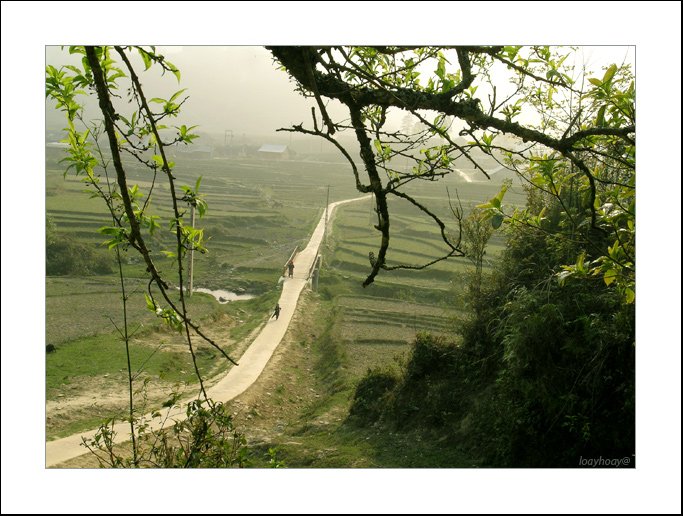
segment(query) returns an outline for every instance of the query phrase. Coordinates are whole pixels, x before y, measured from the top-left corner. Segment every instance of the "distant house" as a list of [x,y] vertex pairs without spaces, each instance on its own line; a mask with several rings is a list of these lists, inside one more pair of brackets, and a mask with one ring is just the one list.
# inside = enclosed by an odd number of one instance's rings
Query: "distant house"
[[275,145],[263,144],[257,153],[257,157],[266,159],[279,160],[285,160],[290,158],[290,151],[288,146]]

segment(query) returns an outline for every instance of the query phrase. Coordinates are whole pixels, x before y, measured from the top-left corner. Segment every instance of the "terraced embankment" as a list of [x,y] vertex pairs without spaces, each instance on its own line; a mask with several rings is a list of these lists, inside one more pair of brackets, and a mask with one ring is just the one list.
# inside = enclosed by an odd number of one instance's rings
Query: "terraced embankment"
[[[294,258],[295,270],[294,278],[289,279],[284,283],[280,303],[282,310],[278,319],[269,321],[258,336],[240,359],[240,367],[233,367],[224,378],[207,392],[208,396],[216,401],[226,402],[243,392],[255,382],[281,340],[294,313],[299,296],[308,280],[308,273],[317,255],[320,244],[325,233],[325,224],[329,219],[324,213],[306,248]],[[81,443],[83,438],[92,439],[97,431],[93,430],[46,443],[46,466],[54,466],[62,462],[85,453]],[[145,417],[150,423],[149,430],[154,431],[159,430],[186,416],[181,405],[176,405],[170,409],[168,417],[162,421],[154,418],[151,413]],[[130,426],[124,423],[114,426],[115,437],[114,442],[118,443],[126,441]],[[349,199],[331,204],[328,208],[328,213],[338,205],[358,199]]]

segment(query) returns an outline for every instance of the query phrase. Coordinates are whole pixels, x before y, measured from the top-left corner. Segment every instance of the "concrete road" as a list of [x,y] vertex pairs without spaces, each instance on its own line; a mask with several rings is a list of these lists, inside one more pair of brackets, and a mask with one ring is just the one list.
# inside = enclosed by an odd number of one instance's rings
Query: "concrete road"
[[[307,282],[308,273],[318,252],[325,230],[325,222],[328,218],[324,212],[306,248],[295,257],[293,278],[285,278],[279,303],[282,308],[278,320],[271,318],[254,341],[249,347],[239,361],[239,366],[233,367],[223,379],[207,391],[208,396],[216,401],[227,402],[242,393],[256,381],[284,336],[295,310],[300,294]],[[82,438],[91,439],[96,433],[96,429],[53,441],[46,442],[46,467],[55,466],[62,462],[89,452],[81,444]],[[145,418],[153,423],[150,429],[155,430],[172,425],[174,420],[185,419],[185,408],[174,407],[163,425],[158,418],[153,420],[150,413]],[[124,442],[130,439],[130,423],[121,423],[114,426],[116,443]],[[366,196],[337,202],[328,205],[328,213],[341,204],[369,198]]]

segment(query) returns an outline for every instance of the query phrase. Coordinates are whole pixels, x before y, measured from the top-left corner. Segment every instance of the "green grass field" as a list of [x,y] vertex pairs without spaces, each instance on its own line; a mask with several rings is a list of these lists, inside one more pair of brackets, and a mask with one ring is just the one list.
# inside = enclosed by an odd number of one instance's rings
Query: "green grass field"
[[[459,313],[459,294],[456,290],[472,265],[468,258],[452,258],[440,261],[424,269],[381,271],[373,283],[364,289],[360,286],[371,269],[368,254],[378,252],[381,235],[374,227],[377,222],[371,201],[363,201],[340,206],[335,215],[331,234],[323,253],[323,269],[320,276],[319,289],[322,298],[330,302],[332,310],[338,310],[336,335],[343,345],[344,363],[352,382],[360,378],[370,367],[392,365],[408,349],[417,332],[453,333],[453,321]],[[390,197],[391,237],[386,264],[419,267],[449,253],[449,247],[442,241],[439,229],[432,219],[409,203]],[[451,215],[450,194],[452,203],[456,189],[466,215],[473,206],[486,202],[499,192],[500,185],[458,182],[449,177],[448,193],[444,184],[428,182],[411,185],[411,194],[441,218],[453,239],[457,239],[458,227]],[[492,260],[503,250],[503,235],[494,234],[487,249],[487,259]],[[517,192],[509,192],[505,200],[522,202],[522,195]]]
[[[194,287],[230,290],[242,289],[256,298],[221,305],[210,295],[195,293],[188,301],[192,320],[209,323],[227,317],[233,324],[224,335],[235,343],[244,341],[263,323],[279,294],[278,280],[285,262],[296,246],[304,248],[322,213],[329,192],[329,202],[358,197],[349,164],[296,161],[276,163],[252,159],[176,160],[176,184],[194,186],[197,176],[203,176],[201,189],[210,209],[195,225],[204,229],[209,254],[195,256]],[[394,363],[419,331],[448,332],[456,310],[453,300],[453,277],[471,265],[465,258],[450,259],[423,270],[382,272],[366,290],[360,285],[370,270],[368,252],[378,252],[379,238],[369,200],[343,205],[336,212],[325,244],[318,291],[328,313],[337,314],[328,322],[330,338],[341,344],[341,354],[327,367],[343,369],[349,387],[370,367]],[[125,385],[127,377],[124,348],[115,328],[123,326],[118,274],[94,276],[46,278],[46,343],[55,344],[59,351],[46,357],[46,399],[82,394],[91,378]],[[130,346],[134,371],[159,379],[162,375],[167,383],[193,381],[189,353],[182,352],[157,318],[147,310],[143,293],[147,284],[143,261],[131,251],[123,257],[127,291],[132,293],[128,305],[129,327],[137,332]],[[46,163],[46,210],[58,230],[109,255],[97,230],[111,223],[101,199],[92,199],[82,192],[84,185],[70,173],[64,178],[60,157],[49,152]],[[392,236],[388,264],[421,265],[448,252],[435,225],[417,209],[401,200],[391,198]],[[491,199],[500,189],[498,184],[466,183],[449,177],[443,184],[430,182],[411,185],[411,194],[426,204],[454,230],[445,186],[447,182],[452,198],[456,188],[464,209]],[[150,241],[155,264],[173,282],[177,268],[160,251],[173,248],[173,237],[168,230],[168,188],[162,185],[152,199],[151,213],[165,218],[161,229]],[[83,420],[50,427],[47,434],[52,437],[89,428],[94,420],[109,415],[100,409],[83,414]],[[210,375],[226,369],[217,366],[216,351],[209,348],[198,353],[201,372]],[[148,187],[153,178],[134,162],[126,162],[130,181]],[[502,238],[494,235],[488,252],[492,258],[502,247]],[[346,404],[348,390],[330,398]]]

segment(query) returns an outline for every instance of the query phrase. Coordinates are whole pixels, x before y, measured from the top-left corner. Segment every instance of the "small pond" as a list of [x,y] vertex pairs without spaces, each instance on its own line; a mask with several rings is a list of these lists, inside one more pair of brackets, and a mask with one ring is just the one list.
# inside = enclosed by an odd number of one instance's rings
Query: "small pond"
[[212,295],[216,298],[219,303],[224,304],[230,301],[251,299],[256,296],[244,293],[238,293],[225,290],[212,290],[205,288],[194,288],[193,291],[196,292],[206,293]]

